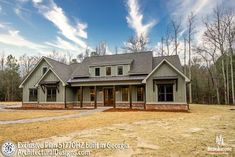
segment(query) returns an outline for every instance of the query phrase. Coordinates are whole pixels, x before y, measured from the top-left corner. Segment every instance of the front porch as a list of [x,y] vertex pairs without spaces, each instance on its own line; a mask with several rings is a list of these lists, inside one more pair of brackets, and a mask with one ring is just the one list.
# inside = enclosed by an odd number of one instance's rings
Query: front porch
[[74,98],[73,96],[74,101],[66,101],[66,107],[69,108],[92,108],[103,107],[107,106],[115,108],[120,108],[141,109],[146,109],[145,85],[141,85],[137,84],[139,85],[117,85],[95,86],[83,86],[73,87]]

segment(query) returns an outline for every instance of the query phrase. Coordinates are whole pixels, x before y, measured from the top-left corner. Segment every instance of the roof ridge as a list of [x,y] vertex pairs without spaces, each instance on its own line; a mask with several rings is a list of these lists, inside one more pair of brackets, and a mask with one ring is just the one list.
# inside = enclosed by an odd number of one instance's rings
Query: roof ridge
[[153,51],[143,51],[141,52],[137,52],[127,53],[113,54],[99,55],[95,56],[91,56],[84,58],[86,59],[87,58],[98,57],[111,56],[125,55],[130,55],[131,53],[131,55],[143,53],[153,53]]
[[42,56],[43,58],[48,59],[53,61],[64,65],[69,66],[69,65],[60,61],[58,61],[49,57],[45,56]]
[[178,56],[179,58],[179,55],[165,55],[163,56],[156,56],[152,58],[154,58],[167,57],[171,57]]

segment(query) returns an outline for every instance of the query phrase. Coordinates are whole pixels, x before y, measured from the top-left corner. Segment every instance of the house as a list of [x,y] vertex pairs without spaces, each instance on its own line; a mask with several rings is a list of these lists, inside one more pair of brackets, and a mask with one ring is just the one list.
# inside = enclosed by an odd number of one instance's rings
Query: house
[[23,80],[20,86],[23,90],[23,107],[36,108],[85,108],[90,107],[95,108],[103,106],[111,106],[115,108],[138,108],[147,109],[170,110],[188,110],[189,108],[186,99],[186,87],[190,80],[183,73],[182,67],[178,55],[171,56],[153,57],[152,52],[141,52],[139,53],[133,53],[88,57],[83,60],[83,62],[69,65],[62,63],[46,57],[42,57],[32,70]]

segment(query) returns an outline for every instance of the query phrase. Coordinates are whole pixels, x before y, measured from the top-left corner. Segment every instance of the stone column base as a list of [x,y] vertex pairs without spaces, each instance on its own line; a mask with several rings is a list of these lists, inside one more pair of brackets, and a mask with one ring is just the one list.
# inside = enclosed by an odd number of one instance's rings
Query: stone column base
[[169,111],[188,111],[189,109],[189,105],[187,104],[146,104],[146,109],[149,110],[154,110]]

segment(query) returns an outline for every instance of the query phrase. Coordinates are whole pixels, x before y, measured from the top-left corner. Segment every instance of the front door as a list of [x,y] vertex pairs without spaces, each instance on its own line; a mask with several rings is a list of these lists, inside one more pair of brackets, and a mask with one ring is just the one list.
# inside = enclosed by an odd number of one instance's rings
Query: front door
[[111,88],[104,88],[104,106],[113,106],[113,102],[114,104],[113,99],[113,89]]

